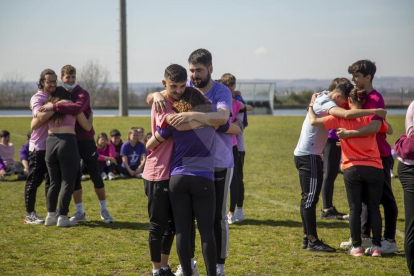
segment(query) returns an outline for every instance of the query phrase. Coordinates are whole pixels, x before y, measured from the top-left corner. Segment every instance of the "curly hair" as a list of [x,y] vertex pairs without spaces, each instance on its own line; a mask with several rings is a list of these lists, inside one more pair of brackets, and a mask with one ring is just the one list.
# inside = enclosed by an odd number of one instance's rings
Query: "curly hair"
[[[56,103],[60,101],[61,100],[71,100],[70,96],[72,95],[67,91],[67,90],[60,86],[56,88],[55,92],[53,92],[47,102]],[[65,116],[65,114],[55,112],[49,120],[53,121],[55,125],[57,125],[61,123]]]
[[212,108],[211,103],[203,94],[196,89],[192,87],[186,87],[186,88],[182,96],[181,96],[179,101],[175,101],[173,105],[173,110],[177,112],[177,113],[194,111],[201,112],[212,112]]

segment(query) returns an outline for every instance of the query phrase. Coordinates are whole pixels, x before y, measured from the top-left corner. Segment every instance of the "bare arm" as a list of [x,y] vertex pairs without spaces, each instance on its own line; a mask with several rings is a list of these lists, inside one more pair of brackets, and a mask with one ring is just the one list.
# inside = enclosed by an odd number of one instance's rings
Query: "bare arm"
[[34,130],[38,129],[40,127],[50,119],[54,113],[53,111],[47,111],[43,112],[38,112],[35,119],[34,117],[31,122],[31,129]]
[[346,139],[352,137],[358,137],[369,136],[369,135],[377,133],[380,129],[382,122],[378,120],[372,120],[370,124],[359,129],[355,130],[347,130],[342,128],[338,128],[337,135],[340,139]]
[[122,160],[124,164],[126,169],[127,169],[130,174],[130,176],[134,176],[135,174],[135,172],[134,171],[130,169],[128,162],[128,157],[126,156],[122,156]]
[[330,115],[332,115],[339,118],[347,119],[351,119],[363,117],[365,116],[376,115],[382,118],[385,118],[387,111],[384,109],[358,109],[346,110],[342,108],[338,107],[333,107],[328,111]]
[[152,150],[158,146],[160,144],[166,140],[160,136],[158,132],[154,132],[156,133],[147,141],[146,145],[146,149],[148,150]]
[[177,114],[176,115],[171,121],[171,124],[174,128],[182,123],[189,122],[194,120],[200,122],[205,125],[215,126],[219,126],[225,124],[229,118],[230,114],[229,110],[225,108],[221,108],[214,112],[205,113],[197,112],[185,112]]
[[323,119],[319,118],[317,118],[315,112],[314,114],[313,106],[309,106],[308,109],[308,114],[310,122],[311,125],[317,127],[324,127],[324,124]]
[[135,172],[138,174],[143,172],[144,166],[145,166],[146,158],[146,153],[142,153],[144,154],[141,154],[140,159],[140,164]]
[[230,123],[230,126],[226,133],[226,134],[237,135],[241,133],[242,133],[242,132],[241,128],[237,125],[233,123]]
[[154,104],[155,104],[155,108],[158,114],[166,111],[167,109],[167,101],[165,98],[165,89],[164,91],[158,92],[152,92],[147,95],[146,101],[149,106],[151,106]]
[[[88,119],[86,119],[86,117],[83,112],[82,112],[75,116],[77,121],[81,126],[84,130],[89,131],[91,130],[92,126],[92,125]],[[69,116],[71,115],[66,115]]]
[[391,125],[387,122],[386,122],[388,126],[388,131],[387,129],[386,134],[392,135],[393,133],[393,129]]

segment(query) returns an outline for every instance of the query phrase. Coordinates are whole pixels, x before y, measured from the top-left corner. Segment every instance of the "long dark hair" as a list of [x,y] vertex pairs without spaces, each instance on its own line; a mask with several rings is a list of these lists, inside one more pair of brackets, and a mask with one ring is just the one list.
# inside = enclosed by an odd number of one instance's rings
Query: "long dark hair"
[[[61,100],[71,100],[70,95],[70,94],[67,90],[60,86],[56,88],[55,92],[52,93],[51,96],[47,102],[56,103]],[[49,120],[53,121],[56,126],[58,124],[64,119],[65,115],[66,114],[63,114],[55,112]]]

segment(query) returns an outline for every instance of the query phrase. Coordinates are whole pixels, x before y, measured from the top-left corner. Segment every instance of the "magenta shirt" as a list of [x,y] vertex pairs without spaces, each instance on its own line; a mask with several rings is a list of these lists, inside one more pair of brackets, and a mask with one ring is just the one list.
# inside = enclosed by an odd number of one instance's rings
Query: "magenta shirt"
[[[368,94],[364,104],[363,107],[364,109],[368,109],[385,108],[385,104],[383,98],[381,94],[375,90],[373,90]],[[376,138],[381,157],[387,157],[392,154],[391,153],[391,147],[386,140],[387,135],[385,134],[387,133],[380,133],[380,132],[376,134]],[[375,115],[371,115],[371,120],[379,120],[382,122],[384,119]]]
[[[46,151],[46,140],[48,136],[48,124],[44,124],[36,130],[33,130],[29,143],[29,152],[36,151]],[[42,91],[38,91],[35,95],[33,95],[30,101],[30,107],[32,111],[33,118],[36,118],[40,108],[46,103],[50,96],[50,95]]]

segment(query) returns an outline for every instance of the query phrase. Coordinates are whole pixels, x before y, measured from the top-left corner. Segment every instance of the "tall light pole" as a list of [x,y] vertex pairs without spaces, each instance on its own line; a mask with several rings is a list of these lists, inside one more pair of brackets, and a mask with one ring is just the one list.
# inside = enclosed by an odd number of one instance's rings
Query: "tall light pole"
[[128,88],[127,67],[127,41],[126,36],[127,38],[126,25],[126,0],[119,0],[120,8],[120,76],[119,99],[119,116],[128,116]]

